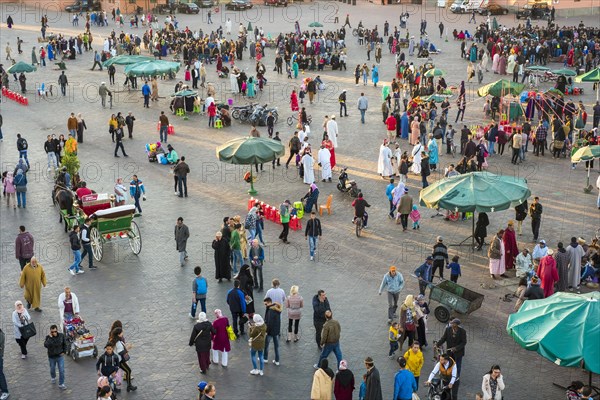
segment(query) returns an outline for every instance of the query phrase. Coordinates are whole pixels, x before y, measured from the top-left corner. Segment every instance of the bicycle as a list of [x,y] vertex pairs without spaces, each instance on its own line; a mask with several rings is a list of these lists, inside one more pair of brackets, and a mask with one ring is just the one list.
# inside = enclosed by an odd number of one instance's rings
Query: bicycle
[[[287,125],[290,126],[294,125],[298,120],[298,119],[297,115],[293,115],[287,118]],[[308,115],[307,117],[307,121],[308,125],[311,125],[312,123],[312,119],[311,115]]]
[[363,230],[363,219],[361,218],[355,218],[355,222],[354,220],[355,226],[356,236],[359,237],[361,236],[362,228]]

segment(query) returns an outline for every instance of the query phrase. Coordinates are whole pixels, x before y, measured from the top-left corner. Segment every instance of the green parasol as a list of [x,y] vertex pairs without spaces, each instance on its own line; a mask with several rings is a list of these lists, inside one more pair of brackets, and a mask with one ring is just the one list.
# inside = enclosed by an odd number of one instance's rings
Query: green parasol
[[25,72],[26,73],[36,71],[36,67],[30,64],[25,63],[25,62],[20,61],[9,67],[6,72],[9,74]]
[[489,94],[489,95],[501,97],[505,96],[509,94],[514,96],[518,96],[523,90],[526,85],[502,79],[484,86],[478,89],[477,93],[481,97],[483,97]]
[[[439,180],[420,191],[420,204],[429,208],[436,209],[440,208],[455,212],[493,212],[500,211],[515,207],[525,201],[531,194],[525,179],[509,176],[496,175],[486,172],[473,172]],[[472,246],[475,247],[474,238],[475,218],[472,218]]]
[[[268,162],[285,155],[285,147],[279,142],[270,139],[251,137],[244,137],[231,140],[220,146],[216,150],[217,158],[221,161],[233,164],[242,165],[250,165]],[[258,194],[253,188],[252,169],[250,167],[250,178],[251,188],[248,193],[252,195]]]
[[318,22],[313,22],[308,25],[310,27],[323,27],[323,24],[322,24]]
[[540,72],[550,71],[550,68],[543,66],[534,66],[536,65],[527,67],[525,68],[529,71]]
[[[595,159],[600,158],[600,145],[590,145],[579,148],[571,157],[571,161],[574,163],[578,163],[582,161],[589,161]],[[590,175],[591,163],[588,163],[587,172],[587,181],[586,186],[583,191],[590,194],[593,188],[590,184]]]
[[111,65],[128,65],[135,64],[141,62],[148,61],[152,61],[155,59],[152,57],[137,55],[121,55],[119,56],[113,57],[103,62],[103,67],[108,67]]
[[[600,67],[598,67],[584,74],[580,75],[575,78],[575,82],[579,83],[584,82],[596,82],[596,83],[600,82]],[[599,83],[596,87],[596,101],[600,100],[599,99],[600,93],[600,85]]]
[[198,96],[198,92],[187,89],[183,90],[182,90],[171,95],[171,97],[181,97]]
[[444,101],[446,99],[452,97],[451,95],[434,94],[420,98],[424,101],[427,102],[431,102],[432,100],[436,103],[440,103]]
[[560,75],[572,77],[577,75],[576,71],[570,69],[564,68],[563,69],[553,70],[552,69],[552,73],[557,74],[555,75]]
[[545,299],[525,301],[519,311],[508,316],[507,331],[520,346],[527,350],[535,351],[542,356],[558,365],[568,367],[581,367],[582,362],[585,369],[591,373],[600,374],[600,292],[581,294],[558,292]]
[[126,75],[131,76],[139,77],[160,75],[179,71],[180,65],[178,62],[172,62],[161,60],[153,60],[141,62],[127,66],[124,71]]
[[445,76],[445,72],[443,70],[436,68],[432,68],[425,72],[424,77],[440,77]]

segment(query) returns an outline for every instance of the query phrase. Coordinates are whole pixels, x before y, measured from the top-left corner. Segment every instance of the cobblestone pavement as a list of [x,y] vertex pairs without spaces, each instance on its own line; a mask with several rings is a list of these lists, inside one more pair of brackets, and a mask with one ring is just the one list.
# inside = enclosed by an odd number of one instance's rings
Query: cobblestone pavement
[[[177,133],[168,140],[186,158],[192,171],[189,181],[190,197],[182,200],[174,196],[169,168],[147,162],[143,144],[159,138],[155,128],[160,110],[166,110],[175,81],[160,81],[160,101],[143,110],[139,92],[128,93],[119,86],[113,111],[133,112],[137,118],[133,139],[124,143],[130,158],[115,159],[106,126],[111,110],[101,108],[96,95],[99,82],[108,81],[106,72],[90,71],[92,55],[88,53],[68,63],[69,95],[40,100],[33,95],[34,84],[55,84],[59,73],[50,65],[28,76],[30,105],[26,108],[9,101],[2,103],[4,141],[0,146],[3,171],[16,162],[16,132],[21,132],[29,140],[31,165],[27,210],[0,207],[2,252],[0,291],[2,328],[7,334],[5,368],[12,399],[82,399],[92,397],[95,385],[94,359],[66,360],[67,390],[63,392],[50,384],[42,338],[51,323],[58,323],[57,297],[65,285],[70,285],[81,301],[81,312],[103,346],[113,319],[124,321],[127,340],[134,344],[131,362],[138,392],[120,395],[128,399],[193,399],[196,384],[201,378],[193,350],[187,346],[192,323],[187,316],[193,265],[201,265],[209,278],[214,274],[211,241],[224,215],[244,214],[248,195],[242,177],[247,169],[218,163],[213,149],[229,139],[248,133],[250,127],[236,123],[229,129],[207,130],[205,117],[191,116],[188,121],[171,115]],[[402,295],[417,293],[417,283],[409,276],[428,254],[436,236],[442,234],[451,243],[469,235],[471,222],[445,222],[423,208],[422,229],[403,234],[387,217],[386,183],[376,175],[377,149],[386,132],[381,124],[380,88],[354,86],[352,66],[366,61],[365,54],[350,36],[348,72],[328,71],[320,73],[328,88],[313,105],[304,104],[314,120],[313,131],[318,136],[323,115],[337,113],[337,93],[348,88],[350,118],[338,118],[340,131],[337,165],[346,165],[372,205],[370,227],[361,238],[354,237],[349,198],[337,192],[333,183],[321,183],[321,204],[333,192],[333,215],[321,217],[324,231],[316,262],[309,262],[308,247],[300,232],[291,232],[289,246],[277,242],[279,227],[268,221],[265,228],[266,251],[265,282],[278,277],[286,290],[298,283],[306,305],[301,325],[301,342],[281,345],[281,366],[266,365],[264,377],[252,377],[246,340],[234,342],[228,370],[212,367],[205,379],[216,382],[219,399],[306,399],[318,354],[314,344],[310,302],[317,289],[325,289],[342,330],[341,348],[359,385],[363,370],[362,359],[371,355],[382,375],[384,398],[391,398],[396,363],[387,358],[386,297],[376,295],[380,280],[390,265],[397,265],[408,283]],[[51,186],[42,145],[47,134],[64,132],[69,112],[82,112],[88,127],[79,152],[84,177],[96,192],[111,192],[115,177],[129,178],[136,172],[145,183],[148,195],[139,223],[144,247],[139,257],[132,255],[125,242],[108,246],[98,269],[74,278],[66,272],[72,254],[50,198]],[[471,253],[453,246],[450,253],[462,256],[463,274],[459,283],[486,296],[482,309],[461,318],[469,337],[463,366],[461,398],[470,399],[480,390],[481,376],[495,363],[502,365],[508,399],[561,399],[563,392],[551,383],[567,384],[574,379],[587,380],[583,371],[558,367],[534,353],[523,350],[505,333],[506,319],[515,304],[499,300],[516,288],[515,278],[490,282],[485,253]],[[512,167],[507,155],[490,158],[490,171],[527,178],[533,194],[540,196],[545,209],[541,235],[553,246],[560,240],[568,242],[573,234],[589,238],[600,225],[595,196],[582,193],[586,175],[582,168],[570,169],[567,161],[528,156],[526,163]],[[273,35],[290,29],[297,18],[303,28],[312,21],[323,21],[326,29],[334,28],[330,13],[338,7],[341,21],[348,11],[353,25],[361,18],[366,26],[377,24],[381,29],[386,18],[393,24],[404,9],[411,11],[409,26],[413,34],[421,18],[427,19],[429,30],[436,32],[441,17],[449,30],[464,28],[469,17],[440,14],[437,9],[411,6],[381,8],[367,3],[353,8],[339,3],[318,2],[274,9],[258,7],[246,13],[218,13],[215,25],[207,26],[205,16],[180,16],[180,27],[212,29],[229,17],[263,27]],[[30,342],[30,358],[21,361],[12,335],[11,316],[13,302],[23,297],[18,287],[19,269],[14,257],[14,238],[21,223],[36,237],[36,253],[49,278],[43,293],[43,314],[32,313],[40,334]],[[298,200],[307,190],[293,169],[273,168],[267,163],[256,184],[260,199],[275,205],[286,199]],[[292,133],[283,120],[289,116],[289,92],[298,83],[273,74],[273,52],[268,49],[265,61],[269,83],[258,101],[279,106],[281,121],[277,126],[285,143]],[[30,63],[31,46],[36,46],[40,14],[17,12],[3,4],[3,22],[10,12],[17,23],[11,31],[2,26],[0,36],[3,47],[8,40],[16,54],[16,35],[25,41],[20,59]],[[458,42],[440,40],[432,33],[432,40],[444,51],[433,60],[448,73],[448,84],[458,84],[466,75],[466,64],[458,58]],[[182,216],[192,232],[188,245],[190,262],[184,269],[179,266],[172,235],[176,217]],[[222,308],[229,315],[224,296],[231,285],[209,279],[208,309]],[[476,86],[469,86],[468,122],[480,122],[482,101],[475,96]],[[360,125],[354,102],[363,89],[371,103],[366,125]],[[51,31],[75,33],[67,15],[55,15],[49,8]],[[382,84],[393,77],[393,58],[385,50],[380,72]],[[217,79],[210,65],[208,79],[217,85],[221,101],[229,98],[228,81]],[[490,214],[490,233],[505,225],[512,211]],[[440,337],[443,326],[431,318],[429,341]],[[520,246],[534,247],[527,219]],[[416,200],[420,184],[419,177],[409,176],[410,193]],[[423,375],[433,368],[431,348],[426,348]],[[581,98],[590,110],[593,99],[590,85]],[[499,18],[500,23],[517,24],[513,16]],[[253,72],[253,62],[246,59],[239,64]],[[106,36],[109,28],[94,30],[95,35]],[[484,78],[485,84],[499,77],[488,74]],[[579,18],[564,21],[565,25],[579,23]],[[453,161],[443,155],[441,165]]]

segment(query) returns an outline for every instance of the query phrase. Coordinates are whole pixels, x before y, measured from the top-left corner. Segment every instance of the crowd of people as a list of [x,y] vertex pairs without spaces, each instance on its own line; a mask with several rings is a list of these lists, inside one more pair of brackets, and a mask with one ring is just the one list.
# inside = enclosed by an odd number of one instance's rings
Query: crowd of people
[[[378,174],[390,182],[385,191],[390,204],[389,216],[407,230],[410,217],[413,229],[420,229],[420,214],[406,186],[409,172],[420,175],[424,189],[432,172],[442,168],[441,156],[454,156],[457,140],[461,157],[457,164],[448,164],[444,176],[485,169],[492,154],[502,155],[507,142],[511,148],[513,165],[524,161],[532,140],[536,157],[552,144],[554,158],[562,155],[560,142],[575,143],[574,134],[588,126],[585,107],[557,95],[528,99],[522,129],[506,135],[500,122],[500,101],[494,97],[488,107],[493,121],[489,125],[473,128],[464,125],[458,133],[449,120],[450,97],[446,80],[427,73],[437,68],[430,59],[419,66],[408,60],[402,49],[406,43],[409,57],[423,55],[432,48],[423,21],[419,44],[408,33],[403,40],[397,26],[391,34],[387,20],[383,32],[358,25],[357,40],[377,64],[357,64],[354,71],[355,85],[379,84],[379,68],[385,36],[395,63],[395,79],[382,89],[382,118],[386,137],[379,151]],[[216,282],[232,282],[224,300],[207,305],[209,282],[200,266],[194,267],[190,319],[195,321],[188,344],[195,349],[201,374],[209,375],[211,364],[227,368],[232,340],[248,339],[252,375],[264,376],[272,341],[274,367],[284,362],[279,345],[282,314],[288,317],[286,344],[300,341],[304,301],[298,285],[292,284],[287,295],[279,279],[265,267],[264,232],[265,211],[257,201],[245,216],[226,217],[213,242]],[[207,84],[207,64],[216,64],[215,76],[230,78],[231,92],[252,98],[267,84],[265,58],[272,48],[275,72],[296,79],[301,71],[347,70],[346,24],[335,30],[301,31],[297,23],[294,31],[271,38],[258,26],[250,32],[241,23],[231,40],[232,20],[210,33],[179,28],[177,18],[168,15],[162,28],[154,15],[133,18],[129,26],[147,28],[143,35],[110,32],[99,52],[95,50],[93,69],[115,55],[147,52],[157,58],[171,57],[181,60],[193,89]],[[517,228],[512,220],[493,236],[488,251],[490,275],[494,279],[507,278],[506,271],[515,268],[519,282],[515,312],[525,300],[545,299],[556,291],[581,291],[581,283],[598,277],[600,249],[596,239],[588,246],[584,239],[574,237],[566,248],[561,242],[554,251],[539,237],[543,209],[537,196],[531,205],[516,208]],[[493,27],[489,20],[471,34],[455,31],[454,39],[463,41],[461,57],[469,60],[468,74],[457,89],[455,125],[464,120],[467,103],[465,81],[488,70],[489,59],[493,73],[527,75],[527,65],[546,64],[550,58],[562,57],[566,66],[588,70],[598,65],[600,50],[594,40],[600,33],[595,27],[536,27],[523,34],[520,28]],[[430,311],[425,296],[437,273],[442,280],[446,268],[455,284],[461,276],[459,257],[450,255],[442,237],[438,236],[431,252],[414,272],[419,281],[419,293],[404,294],[404,277],[394,265],[384,276],[378,292],[387,291],[389,357],[396,359],[399,368],[394,378],[394,400],[408,400],[417,392],[424,361],[423,350],[429,345],[427,319]],[[310,216],[304,230],[311,261],[315,260],[324,228],[317,216],[319,189],[316,182],[331,183],[339,132],[335,114],[325,116],[321,138],[302,103],[306,93],[310,105],[323,82],[320,75],[306,79],[290,95],[290,109],[298,114],[298,125],[290,140],[286,169],[293,158],[303,183],[309,185],[303,210]],[[371,356],[364,359],[364,373],[357,380],[343,356],[341,345],[342,326],[335,318],[325,291],[320,289],[312,298],[315,340],[319,354],[315,359],[311,399],[352,399],[356,384],[361,399],[382,400],[382,380]],[[34,255],[34,238],[22,225],[14,247],[22,270],[20,282],[27,305],[17,300],[12,318],[15,338],[25,360],[32,318],[27,310],[41,311],[41,294],[48,281],[43,268]],[[109,398],[126,383],[126,391],[135,391],[129,359],[132,343],[125,340],[123,325],[116,320],[96,365],[98,376],[98,398]],[[424,383],[436,386],[438,376],[447,395],[457,399],[468,333],[459,319],[452,319],[434,347],[446,345]],[[109,26],[106,12],[96,12],[85,15],[85,31],[76,37],[50,35],[48,44],[31,52],[32,63],[44,65],[62,55],[67,60],[93,50],[91,28]],[[48,352],[52,383],[56,382],[55,367],[59,369],[58,387],[65,389],[64,357],[68,341],[58,329],[68,317],[79,317],[78,298],[67,286],[58,299],[61,323],[51,325],[44,344]],[[81,114],[72,113],[67,121],[68,137],[49,135],[44,145],[49,170],[59,170],[65,147],[82,143],[86,124]],[[27,141],[18,134],[19,161],[16,170],[2,175],[8,206],[15,191],[18,207],[26,208]],[[88,254],[89,268],[93,268],[87,220],[83,227],[76,226],[68,237],[75,261],[68,270],[74,275],[83,273],[82,260]],[[187,164],[170,143],[165,155],[175,174],[175,195],[187,198]],[[109,119],[109,132],[118,149],[127,157],[123,144],[125,126],[132,139],[135,116],[118,112]],[[481,399],[501,399],[505,386],[500,366],[494,364],[482,379]],[[190,231],[179,217],[173,233],[182,268],[188,263],[187,246]],[[287,245],[290,219],[298,212],[287,199],[278,208],[282,231],[278,239]],[[535,250],[519,249],[516,240],[526,216],[530,216]],[[144,105],[149,108],[149,100],[159,101],[157,77],[143,83]],[[486,213],[478,213],[476,234],[479,251],[484,245],[489,223]],[[140,197],[145,200],[144,184],[134,175],[129,193],[141,215]],[[584,131],[585,144],[598,143],[599,103],[593,109],[593,129]],[[256,64],[256,79],[235,65],[246,53]],[[166,145],[170,123],[162,111],[158,120],[160,141]],[[200,382],[198,389],[203,400],[214,399],[216,389],[213,383]],[[355,101],[363,125],[370,103],[363,92]],[[365,207],[369,205],[360,193],[356,203],[357,216],[367,222]],[[115,185],[116,202],[126,203],[127,191],[119,179]],[[264,313],[260,313],[257,294],[264,291],[264,276],[273,276],[270,287],[262,298]],[[590,389],[574,381],[568,396],[586,395]],[[339,94],[340,118],[348,117],[346,90]],[[320,143],[315,160],[322,174],[316,175],[311,140]],[[444,96],[440,105],[419,98],[435,94]],[[118,9],[112,11],[112,20],[123,26],[123,16]],[[9,398],[5,380],[0,379],[1,400]],[[99,92],[103,104],[110,91],[103,83]],[[204,105],[210,118],[215,116],[214,101]],[[68,81],[63,71],[58,80],[64,94]],[[279,141],[279,131],[274,134],[268,119],[269,137]],[[115,68],[108,69],[109,85],[114,84]],[[328,357],[333,352],[336,358],[335,368],[330,368]],[[3,86],[8,87],[8,74],[1,69]],[[401,151],[402,140],[406,140],[413,150]],[[42,36],[46,36],[47,20],[42,19]],[[72,181],[63,174],[61,180],[68,187]],[[135,78],[127,77],[133,88],[138,87]],[[232,320],[222,310],[227,303]],[[250,136],[261,135],[253,125]],[[566,94],[566,84],[556,88]],[[540,121],[534,126],[535,110]]]

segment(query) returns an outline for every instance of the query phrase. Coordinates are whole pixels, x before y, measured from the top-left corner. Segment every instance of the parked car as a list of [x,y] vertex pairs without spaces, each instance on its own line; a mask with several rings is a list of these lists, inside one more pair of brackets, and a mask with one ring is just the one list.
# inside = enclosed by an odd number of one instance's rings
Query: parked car
[[524,6],[524,7],[517,11],[516,18],[519,19],[523,18],[524,19],[528,18],[535,19],[549,19],[550,15],[550,9],[547,4],[528,4]]
[[249,9],[253,7],[253,4],[248,0],[232,0],[232,1],[226,4],[226,9],[231,10],[242,10]]
[[182,13],[189,14],[197,14],[200,12],[200,8],[194,3],[180,3],[177,8],[178,11]]
[[101,5],[98,1],[94,0],[81,0],[65,7],[65,11],[71,13],[76,13],[90,11],[101,11]]
[[496,4],[491,4],[486,7],[482,7],[478,9],[478,13],[485,16],[490,15],[507,15],[510,11],[506,8]]
[[154,15],[155,14],[171,14],[176,13],[177,9],[176,5],[166,4],[158,4],[153,10]]
[[288,5],[288,0],[264,0],[264,5],[266,6],[270,5],[275,6],[282,6],[287,7]]
[[200,7],[205,8],[209,8],[214,6],[215,4],[216,3],[212,0],[196,0],[195,3]]

